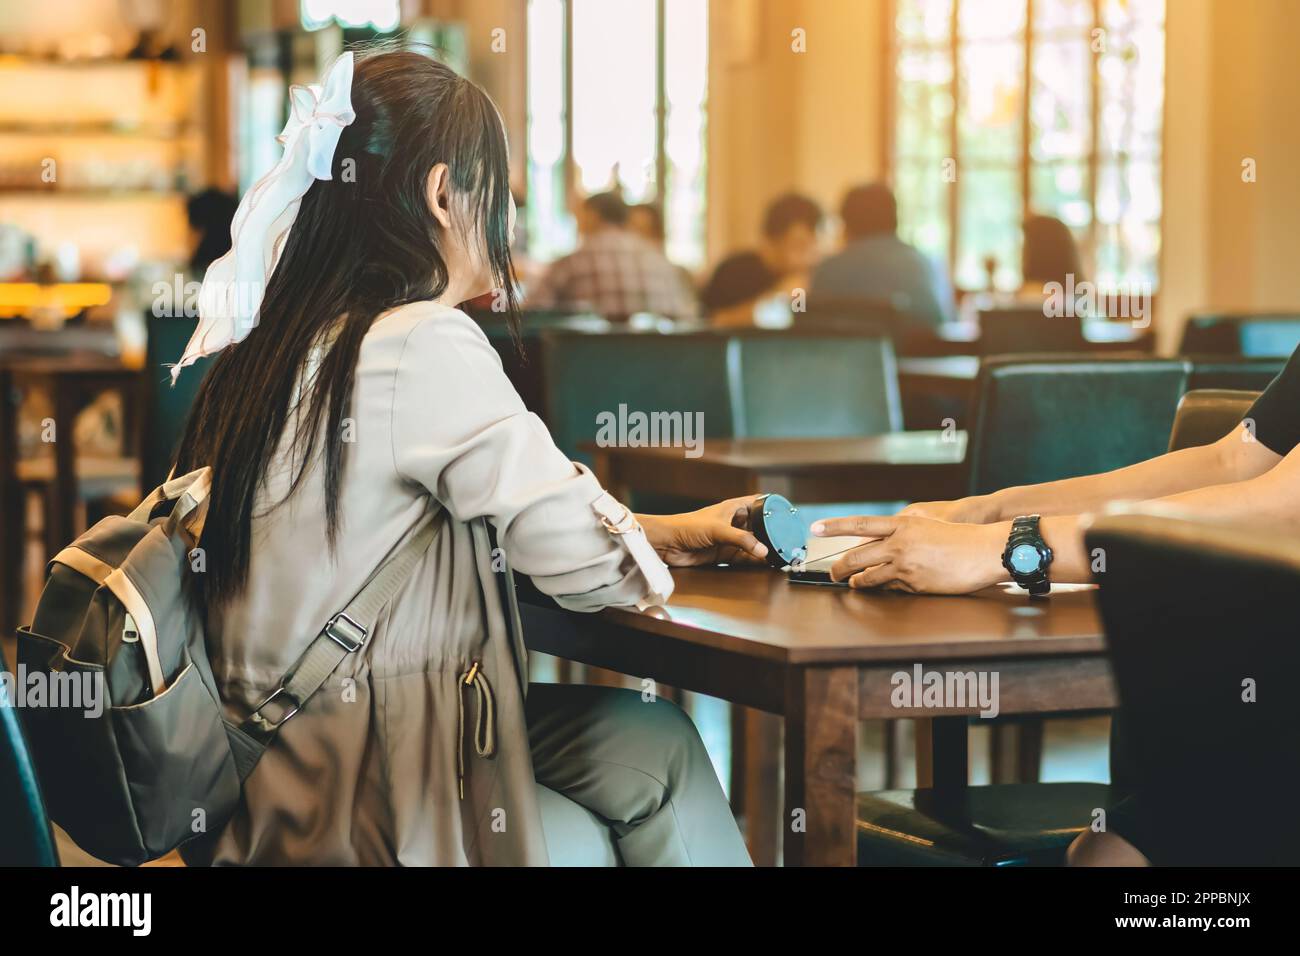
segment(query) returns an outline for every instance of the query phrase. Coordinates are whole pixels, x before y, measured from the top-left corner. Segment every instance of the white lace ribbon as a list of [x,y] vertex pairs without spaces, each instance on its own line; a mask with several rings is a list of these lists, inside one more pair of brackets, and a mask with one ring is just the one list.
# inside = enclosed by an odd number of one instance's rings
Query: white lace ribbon
[[248,191],[239,204],[231,226],[232,249],[208,267],[198,298],[199,323],[179,362],[172,369],[173,381],[183,367],[243,340],[258,323],[264,290],[277,264],[303,195],[315,180],[331,180],[331,166],[342,130],[356,119],[350,100],[355,58],[347,51],[331,66],[320,85],[290,87],[290,115],[278,140],[285,147],[279,162]]

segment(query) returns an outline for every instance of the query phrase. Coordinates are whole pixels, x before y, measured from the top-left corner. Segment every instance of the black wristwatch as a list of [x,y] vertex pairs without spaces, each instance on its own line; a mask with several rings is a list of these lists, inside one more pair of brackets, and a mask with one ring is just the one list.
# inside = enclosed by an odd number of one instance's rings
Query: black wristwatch
[[1053,553],[1044,540],[1039,529],[1040,515],[1020,516],[1014,519],[1006,547],[1002,556],[1002,564],[1011,575],[1014,582],[1024,588],[1032,595],[1038,596],[1046,594],[1051,590],[1048,569],[1053,558]]

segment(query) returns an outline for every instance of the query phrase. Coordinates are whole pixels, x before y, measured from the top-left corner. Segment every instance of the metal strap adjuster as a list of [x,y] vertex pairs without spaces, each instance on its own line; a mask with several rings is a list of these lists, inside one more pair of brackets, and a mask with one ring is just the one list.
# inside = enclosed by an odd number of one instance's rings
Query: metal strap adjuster
[[[257,708],[250,716],[248,721],[253,727],[255,733],[265,736],[272,734],[297,713],[301,707],[301,702],[281,684],[259,704]],[[272,720],[262,714],[262,710],[282,695],[287,696],[292,703],[285,712],[276,719]]]
[[328,622],[323,633],[350,653],[357,651],[364,643],[368,635],[368,630],[344,613],[340,612]]
[[601,523],[610,534],[621,535],[632,533],[640,529],[640,525],[636,520],[635,515],[624,506],[623,514],[615,521],[603,513],[597,512]]

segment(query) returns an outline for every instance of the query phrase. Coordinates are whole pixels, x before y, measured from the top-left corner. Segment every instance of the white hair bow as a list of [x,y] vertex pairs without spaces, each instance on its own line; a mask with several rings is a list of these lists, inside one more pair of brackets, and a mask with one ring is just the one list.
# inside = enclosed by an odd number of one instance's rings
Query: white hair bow
[[243,340],[258,323],[264,290],[277,264],[303,195],[315,180],[330,180],[333,157],[343,129],[356,119],[350,97],[354,65],[352,52],[346,52],[331,66],[320,85],[290,87],[290,115],[278,139],[285,149],[277,165],[257,182],[240,201],[231,226],[232,249],[208,267],[198,296],[199,323],[179,362],[172,369],[173,382],[185,366]]

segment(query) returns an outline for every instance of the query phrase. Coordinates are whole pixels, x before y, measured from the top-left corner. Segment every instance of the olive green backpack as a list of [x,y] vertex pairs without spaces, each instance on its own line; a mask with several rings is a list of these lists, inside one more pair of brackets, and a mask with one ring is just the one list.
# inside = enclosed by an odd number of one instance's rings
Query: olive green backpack
[[212,474],[205,468],[165,482],[128,515],[104,518],[53,558],[32,624],[18,632],[21,708],[51,818],[84,850],[107,862],[133,866],[162,855],[201,833],[221,827],[237,807],[242,786],[284,722],[298,712],[344,659],[364,644],[378,616],[427,549],[442,511],[425,523],[378,568],[354,599],[329,620],[256,712],[237,721],[226,717],[207,657],[203,620],[186,596],[184,582],[202,556],[197,550]]

